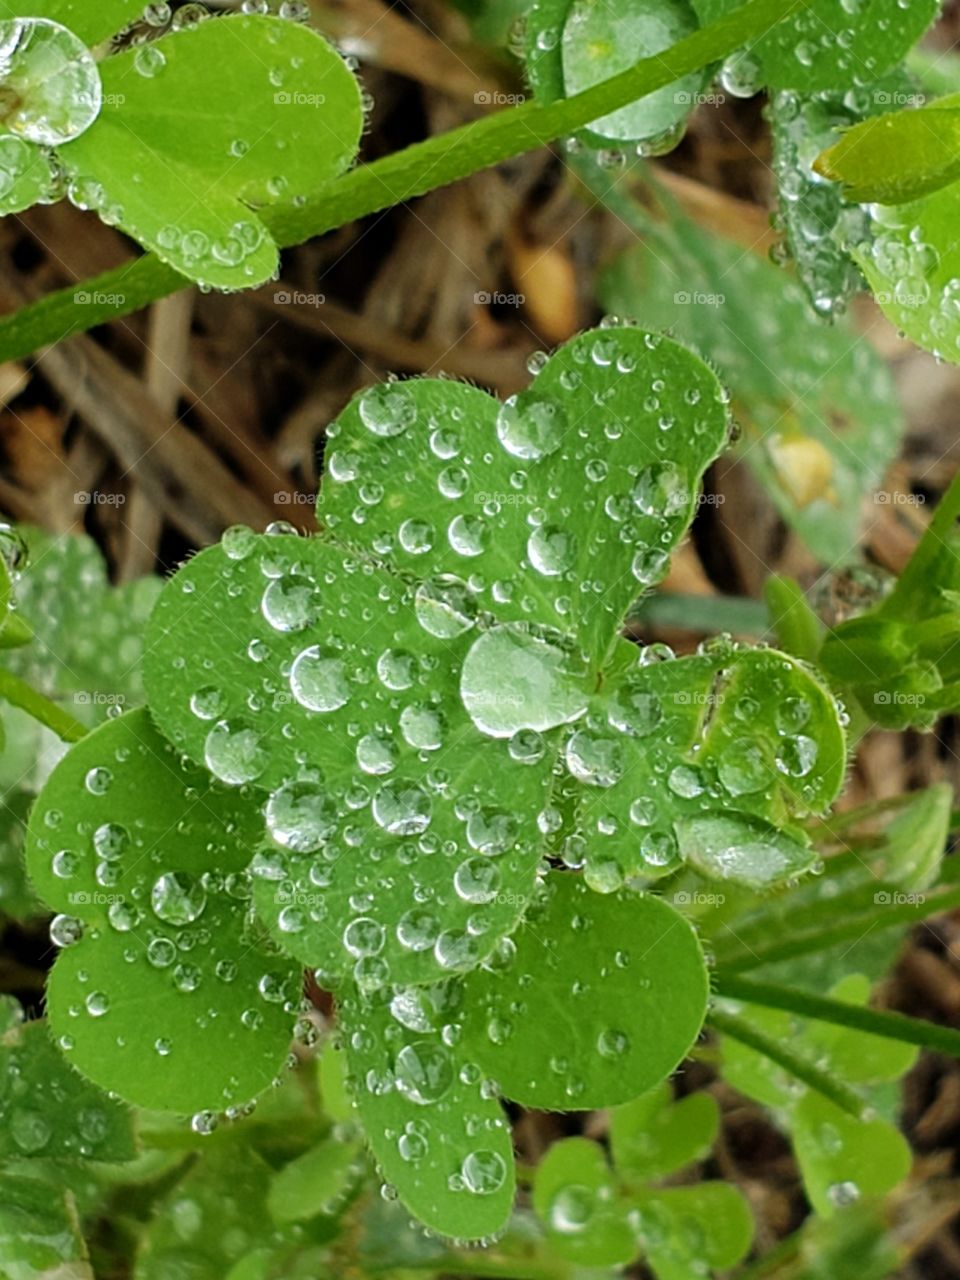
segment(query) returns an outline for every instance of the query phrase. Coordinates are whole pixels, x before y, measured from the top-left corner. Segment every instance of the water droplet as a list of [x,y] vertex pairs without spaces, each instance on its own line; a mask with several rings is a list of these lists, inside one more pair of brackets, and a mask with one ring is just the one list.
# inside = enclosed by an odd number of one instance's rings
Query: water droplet
[[416,783],[398,781],[385,784],[375,794],[372,804],[373,817],[379,826],[391,834],[408,836],[418,834],[426,830],[430,823],[432,808],[430,796]]
[[331,712],[343,706],[350,699],[350,690],[343,661],[335,650],[319,645],[314,645],[300,653],[294,661],[290,675],[290,687],[295,698],[303,706],[311,710],[322,712]]
[[450,1054],[446,1047],[439,1043],[427,1040],[417,1040],[403,1047],[396,1057],[395,1074],[397,1087],[408,1100],[426,1106],[438,1102],[448,1091],[454,1080],[454,1069]]
[[262,775],[269,762],[269,754],[257,730],[243,721],[221,720],[208,733],[205,741],[204,756],[207,766],[216,777],[230,785],[240,785],[253,781]]
[[265,589],[261,604],[263,616],[274,629],[282,633],[295,633],[310,627],[316,622],[319,612],[319,593],[316,583],[302,574],[290,573],[272,580]]
[[461,1167],[461,1174],[466,1189],[473,1194],[482,1195],[494,1194],[503,1186],[507,1172],[504,1159],[494,1151],[481,1149],[470,1153],[464,1160]]
[[467,712],[480,731],[496,738],[512,738],[521,730],[545,731],[576,719],[586,710],[587,698],[579,682],[580,673],[570,654],[550,637],[536,634],[517,625],[494,626],[478,636],[465,658],[461,674],[460,694]]
[[154,913],[159,919],[174,925],[186,925],[197,919],[203,911],[206,904],[206,891],[200,879],[191,877],[186,872],[170,872],[159,877],[154,884],[151,893],[151,905]]
[[93,124],[100,112],[102,103],[102,85],[96,61],[88,48],[73,32],[56,22],[39,18],[20,18],[0,22],[0,59],[3,75],[3,92],[0,103],[4,131],[40,145],[54,146],[74,140]]
[[585,730],[577,730],[568,741],[565,750],[565,759],[570,772],[580,781],[590,785],[606,788],[612,786],[622,777],[624,769],[623,751],[619,742],[612,738],[598,735]]
[[267,802],[265,812],[267,826],[273,840],[279,845],[301,853],[317,850],[335,831],[337,823],[336,807],[319,784],[311,782],[290,782],[272,793]]
[[561,445],[567,426],[566,418],[559,403],[553,400],[532,401],[526,398],[521,402],[515,397],[507,401],[501,408],[497,419],[496,428],[499,440],[505,449],[514,456],[529,461],[537,461],[555,452]]
[[441,639],[452,639],[471,629],[476,622],[477,608],[475,601],[464,583],[451,575],[443,575],[421,583],[416,590],[414,606],[418,623],[430,634]]
[[416,404],[410,391],[401,385],[381,383],[363,393],[358,402],[358,410],[362,422],[371,433],[382,438],[388,438],[404,433],[416,420]]

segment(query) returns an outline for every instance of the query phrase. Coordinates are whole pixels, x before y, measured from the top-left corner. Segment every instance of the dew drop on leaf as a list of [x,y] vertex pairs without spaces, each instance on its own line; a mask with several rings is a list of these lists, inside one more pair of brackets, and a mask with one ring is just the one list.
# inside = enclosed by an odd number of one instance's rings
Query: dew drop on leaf
[[521,730],[545,731],[576,719],[586,710],[586,697],[576,678],[577,672],[569,653],[550,637],[536,634],[518,625],[494,626],[477,636],[464,661],[461,676],[460,692],[465,708],[478,729],[491,737],[512,738]]
[[192,877],[184,872],[171,872],[158,877],[151,890],[151,906],[155,915],[164,922],[176,925],[186,925],[197,919],[203,911],[206,904],[206,891],[200,879]]
[[96,119],[101,108],[102,86],[96,63],[89,49],[73,32],[55,22],[39,18],[20,18],[0,22],[0,123],[5,131],[37,144],[55,146],[79,137]]
[[315,645],[302,651],[294,661],[290,674],[290,688],[297,701],[309,710],[321,712],[331,712],[343,706],[350,699],[350,689],[343,660],[334,649],[323,646]]

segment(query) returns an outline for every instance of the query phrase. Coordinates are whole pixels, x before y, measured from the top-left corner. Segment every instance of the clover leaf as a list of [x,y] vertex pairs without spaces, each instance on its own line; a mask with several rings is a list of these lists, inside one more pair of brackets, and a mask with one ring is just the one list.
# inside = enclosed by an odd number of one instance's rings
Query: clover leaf
[[483,1239],[504,1228],[514,1199],[515,1180],[510,1129],[495,1092],[473,1056],[473,1045],[458,1043],[458,1031],[463,1019],[463,990],[456,981],[429,987],[385,989],[368,995],[346,992],[338,1007],[349,1073],[364,1130],[385,1180],[395,1185],[407,1208],[429,1227],[453,1238]]
[[[736,1265],[748,1251],[755,1231],[748,1203],[734,1186],[708,1181],[689,1186],[652,1187],[649,1182],[706,1153],[716,1137],[716,1107],[689,1105],[712,1102],[708,1095],[694,1095],[674,1105],[667,1087],[636,1100],[630,1123],[653,1127],[648,1153],[654,1155],[654,1164],[637,1166],[623,1159],[622,1140],[618,1144],[615,1111],[611,1120],[612,1168],[600,1144],[580,1136],[554,1142],[536,1168],[533,1189],[533,1207],[546,1229],[548,1241],[558,1256],[586,1264],[624,1265],[640,1257],[660,1280],[686,1280],[689,1276]],[[657,1152],[660,1139],[671,1145],[670,1133],[680,1138],[666,1162],[657,1167],[657,1155],[667,1155],[665,1146]],[[645,1134],[636,1132],[628,1154],[635,1155]]]
[[[166,35],[163,39],[117,55],[101,64],[105,101],[94,128],[58,152],[69,178],[71,198],[127,231],[187,277],[217,288],[249,287],[263,282],[278,270],[278,249],[257,211],[267,206],[304,199],[348,166],[356,154],[363,119],[358,84],[334,49],[309,29],[278,18],[236,15]],[[204,103],[196,103],[198,87],[203,86]]]
[[[630,0],[613,8],[593,0],[537,0],[525,17],[525,58],[527,74],[540,101],[548,102],[583,91],[647,58],[663,51],[700,28],[691,0]],[[581,135],[592,144],[607,148],[626,142],[639,142],[645,154],[655,154],[675,146],[683,132],[684,124],[709,78],[709,70],[690,75],[592,123]]]
[[[707,973],[699,942],[690,924],[662,899],[626,892],[595,896],[579,876],[551,875],[544,900],[533,907],[501,964],[479,968],[466,978],[463,1044],[508,1098],[528,1106],[549,1109],[589,1109],[629,1101],[670,1075],[689,1050],[703,1023],[708,993]],[[550,1036],[538,1031],[534,1012],[548,1007],[553,1015]],[[557,1045],[556,1022],[565,1026],[562,1044]]]
[[[288,1048],[297,997],[297,972],[288,962],[264,954],[246,928],[243,873],[255,835],[256,812],[240,794],[217,786],[200,770],[183,765],[141,710],[110,720],[87,736],[56,766],[31,814],[27,838],[27,869],[44,900],[59,913],[50,931],[62,948],[46,988],[50,1027],[68,1058],[95,1082],[140,1105],[187,1112],[240,1104],[267,1086],[281,1068]],[[207,1036],[215,1041],[218,1052],[208,1050]]]
[[[911,1158],[909,1145],[890,1119],[874,1110],[881,1103],[877,1085],[900,1078],[916,1060],[916,1048],[857,1030],[797,1019],[780,1011],[746,1006],[745,1015],[751,1025],[774,1039],[802,1045],[804,1056],[867,1090],[863,1117],[851,1116],[831,1100],[807,1088],[768,1059],[728,1036],[721,1037],[723,1073],[730,1085],[771,1108],[791,1134],[807,1193],[819,1214],[828,1215],[863,1195],[882,1195],[895,1186],[908,1174]],[[865,1004],[870,992],[870,981],[853,973],[834,985],[831,995],[853,1004]]]
[[[130,713],[94,732],[55,771],[31,817],[29,865],[51,905],[68,910],[71,888],[96,889],[93,848],[118,830],[132,851],[107,869],[117,902],[83,904],[84,935],[59,958],[50,987],[51,1021],[85,1071],[129,1097],[179,1109],[231,1103],[263,1086],[285,1044],[283,962],[260,952],[241,894],[248,863],[255,911],[278,946],[335,991],[356,1106],[383,1172],[416,1215],[442,1233],[480,1239],[502,1228],[512,1201],[511,1140],[496,1093],[530,1105],[573,1108],[627,1101],[660,1082],[688,1052],[704,1020],[708,985],[704,957],[690,924],[665,900],[620,886],[631,877],[661,878],[687,858],[708,874],[766,886],[806,870],[813,861],[796,821],[830,803],[842,780],[846,750],[838,706],[805,665],[771,650],[746,650],[724,640],[689,658],[628,644],[619,628],[636,594],[660,580],[695,511],[700,478],[728,435],[726,396],[710,369],[682,346],[629,325],[583,333],[543,362],[530,387],[502,405],[478,389],[439,379],[384,384],[359,394],[330,429],[317,537],[303,538],[283,524],[260,535],[239,527],[186,563],[165,586],[150,617],[144,667],[150,714]],[[536,1019],[532,998],[582,1010],[563,1056]],[[136,985],[155,1002],[159,1030],[135,1023],[128,995]],[[232,1049],[226,1067],[198,1060],[203,1031]],[[88,994],[110,998],[104,1017],[83,1015]],[[179,961],[171,924],[181,929],[190,955]],[[164,967],[150,966],[159,937]],[[168,890],[177,918],[164,918]]]
[[[746,77],[748,66],[753,80],[777,89],[792,89],[807,92],[831,89],[844,89],[870,81],[898,63],[936,17],[940,0],[866,0],[853,6],[848,0],[811,0],[790,13],[746,51],[737,56],[738,74]],[[702,24],[707,25],[737,8],[741,0],[691,0]]]
[[4,1119],[0,1129],[0,1158],[82,1157],[104,1161],[125,1161],[133,1158],[135,1151],[131,1113],[123,1105],[102,1093],[71,1068],[51,1041],[47,1024],[36,1021],[14,1025],[0,1037],[0,1113]]
[[3,0],[0,4],[0,19],[13,18],[38,18],[57,23],[67,28],[88,45],[93,46],[109,38],[142,15],[144,7],[141,0],[98,0],[94,5],[87,0]]
[[0,12],[0,38],[4,59],[0,98],[0,202],[2,213],[60,197],[64,181],[70,200],[122,228],[184,275],[210,287],[230,289],[258,285],[278,271],[278,248],[261,214],[268,207],[302,201],[350,165],[357,151],[363,121],[359,85],[337,52],[314,31],[280,18],[243,14],[193,24],[96,62],[86,45],[102,40],[133,16],[135,6],[116,0],[88,14],[88,6],[63,1],[31,5],[31,15]]
[[[257,907],[282,946],[335,981],[348,973],[367,988],[386,982],[426,982],[475,967],[516,924],[532,891],[541,854],[558,846],[570,860],[589,836],[599,888],[605,876],[661,871],[683,852],[674,824],[682,816],[729,809],[777,826],[830,802],[844,775],[843,737],[833,700],[804,668],[780,655],[722,650],[715,655],[654,664],[616,635],[634,593],[661,575],[695,508],[697,479],[726,437],[725,396],[708,368],[678,345],[628,327],[583,334],[551,357],[527,391],[501,406],[477,389],[432,379],[384,385],[358,396],[331,430],[326,480],[317,511],[326,531],[320,541],[238,531],[186,564],[166,588],[152,617],[145,673],[152,712],[171,741],[225,782],[262,789],[266,831],[276,847],[254,861]],[[751,681],[771,702],[761,715],[748,693]],[[504,770],[512,780],[508,800],[499,781]]]

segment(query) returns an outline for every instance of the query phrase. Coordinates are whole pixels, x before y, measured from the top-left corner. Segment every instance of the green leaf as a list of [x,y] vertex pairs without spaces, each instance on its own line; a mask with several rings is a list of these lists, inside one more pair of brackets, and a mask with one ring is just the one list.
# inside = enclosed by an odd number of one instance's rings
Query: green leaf
[[555,1253],[572,1261],[597,1266],[612,1266],[629,1263],[638,1255],[638,1243],[628,1218],[628,1206],[620,1196],[602,1148],[596,1143],[581,1136],[553,1142],[537,1167],[533,1185],[533,1208],[546,1227],[548,1242]]
[[52,153],[11,133],[0,134],[0,214],[17,213],[38,203],[52,203],[57,197],[57,176]]
[[[3,665],[84,723],[95,724],[116,710],[143,702],[140,662],[145,624],[161,585],[160,578],[147,577],[116,587],[110,585],[102,554],[90,537],[69,535],[54,537],[31,528],[19,529],[27,549],[15,584],[17,615],[34,631],[31,644],[3,654]],[[0,756],[0,785],[37,790],[62,752],[62,744],[36,722],[21,713],[4,713],[10,733],[6,750]]]
[[676,824],[678,840],[685,859],[707,877],[720,880],[729,879],[759,890],[793,879],[809,871],[820,860],[816,850],[793,839],[763,821],[720,813],[680,819]]
[[[698,30],[698,21],[690,0],[629,0],[613,9],[595,0],[539,0],[526,15],[526,70],[539,100],[547,103],[582,91],[629,68],[643,58],[659,53]],[[709,73],[699,72],[686,77],[592,123],[582,135],[597,146],[609,146],[620,142],[643,141],[648,155],[672,148],[681,138],[684,124],[706,83]]]
[[339,1050],[334,1038],[330,1037],[326,1042],[318,1060],[319,1083],[323,1112],[333,1123],[344,1124],[355,1121],[355,1113],[347,1085],[344,1056]]
[[[553,803],[578,805],[573,850],[568,841],[560,850],[585,859],[588,883],[601,890],[637,873],[656,875],[675,870],[679,859],[690,859],[703,873],[751,884],[775,883],[808,868],[814,856],[778,829],[803,813],[824,810],[841,788],[847,754],[836,702],[803,665],[773,650],[748,650],[721,643],[699,655],[658,662],[654,652],[609,680],[604,695],[591,705],[592,719],[568,741],[566,755],[577,780],[588,779],[588,787],[567,785]],[[599,760],[592,779],[587,766]]]
[[394,1185],[405,1206],[427,1227],[443,1235],[463,1239],[483,1239],[501,1230],[509,1217],[514,1195],[514,1170],[510,1132],[500,1106],[485,1081],[468,1038],[458,1042],[451,1028],[464,1017],[463,992],[454,984],[430,988],[401,989],[364,996],[352,991],[339,1005],[341,1027],[357,1108],[369,1143],[385,1180]]
[[[286,1005],[296,1000],[299,975],[289,964],[263,954],[245,929],[242,875],[258,826],[256,809],[240,794],[215,787],[203,772],[184,765],[141,710],[109,721],[77,744],[53,771],[31,814],[27,840],[27,865],[37,889],[52,908],[82,921],[82,936],[61,952],[48,982],[47,1003],[51,1029],[73,1063],[95,1082],[138,1105],[184,1111],[241,1103],[266,1087],[280,1070],[288,1047],[292,1019]],[[53,934],[66,940],[78,931],[70,922],[55,922]]]
[[[909,1071],[916,1061],[919,1051],[915,1046],[887,1038],[827,1023],[809,1022],[806,1029],[807,1040],[813,1052],[822,1051],[834,1071],[844,1079],[852,1083],[870,1085],[899,1079]],[[867,1005],[872,985],[864,975],[851,974],[834,985],[829,992],[831,996],[851,1004]]]
[[779,649],[810,663],[815,663],[822,643],[824,628],[818,616],[813,610],[796,580],[787,576],[776,575],[769,577],[764,585],[764,596]]
[[903,424],[890,374],[881,359],[841,320],[828,327],[813,315],[801,288],[781,270],[718,235],[708,235],[668,202],[666,222],[643,219],[641,243],[616,259],[601,277],[600,296],[604,306],[618,314],[639,314],[691,344],[719,370],[733,392],[732,408],[744,429],[743,459],[757,474],[781,514],[799,533],[818,558],[830,564],[850,558],[857,544],[864,496],[878,487],[899,446]]
[[[265,789],[265,834],[273,841],[254,863],[256,909],[287,951],[335,981],[350,972],[362,983],[431,981],[479,962],[516,925],[535,882],[541,839],[535,820],[546,801],[552,761],[541,750],[526,764],[513,763],[506,743],[476,735],[458,695],[456,656],[464,653],[472,636],[448,640],[419,625],[413,593],[403,582],[315,540],[248,534],[239,560],[235,541],[204,551],[188,563],[166,588],[152,617],[146,671],[153,713],[173,742],[228,783],[250,782]],[[506,767],[513,775],[511,794],[504,797],[500,780]]]
[[844,238],[843,243],[862,270],[883,313],[908,337],[940,358],[955,363],[960,362],[960,311],[956,308],[957,291],[956,280],[960,274],[960,252],[955,235],[960,188],[954,183],[917,200],[890,208],[874,209],[869,234]]
[[[789,1127],[807,1192],[818,1213],[828,1214],[862,1195],[884,1194],[904,1178],[910,1167],[910,1147],[891,1122],[878,1116],[856,1119],[820,1093],[797,1086],[797,1079],[752,1049],[726,1036],[722,1038],[723,1074],[732,1086],[774,1109]],[[851,1028],[802,1019],[779,1010],[748,1006],[749,1022],[774,1039],[802,1047],[804,1054],[819,1066],[854,1084],[872,1086],[902,1077],[912,1065],[918,1053],[913,1046]],[[864,1004],[871,990],[868,980],[852,974],[833,987],[832,996],[852,1004]]]
[[317,1144],[273,1175],[267,1197],[267,1204],[275,1222],[282,1224],[311,1218],[317,1215],[329,1216],[338,1213],[363,1171],[360,1143],[331,1137]]
[[808,1197],[818,1213],[828,1216],[857,1198],[884,1194],[892,1189],[908,1175],[912,1160],[909,1144],[893,1125],[879,1117],[857,1121],[821,1096],[811,1092],[797,1102],[792,1123],[793,1142]]
[[852,685],[859,703],[872,719],[887,727],[902,728],[914,725],[930,729],[939,717],[960,705],[960,607],[960,556],[956,553],[960,543],[956,527],[960,481],[951,483],[929,525],[892,591],[867,611],[838,625],[825,639],[818,663],[835,682]]
[[[935,18],[940,6],[938,0],[913,0],[905,6],[898,0],[867,0],[855,10],[843,0],[810,0],[778,23],[740,58],[740,75],[745,76],[748,63],[758,85],[807,91],[845,88],[864,79],[872,79],[899,62]],[[704,26],[738,7],[741,0],[692,0],[701,22]]]
[[68,1156],[105,1161],[129,1161],[135,1152],[131,1113],[121,1104],[106,1096],[72,1069],[52,1043],[45,1022],[32,1022],[9,1029],[0,1039],[0,1159]]
[[0,914],[13,919],[24,919],[43,914],[43,909],[27,880],[23,859],[23,850],[27,818],[34,798],[31,793],[21,790],[14,790],[7,793],[0,804]]
[[614,1163],[619,1173],[633,1179],[653,1180],[665,1177],[686,1165],[703,1157],[711,1149],[719,1130],[719,1109],[712,1095],[703,1092],[693,1093],[675,1102],[669,1085],[665,1082],[631,1102],[612,1110],[610,1120],[610,1139]]
[[845,132],[839,141],[820,155],[814,166],[817,172],[831,181],[843,183],[845,199],[859,203],[901,204],[937,191],[960,178],[960,112],[955,105],[958,99],[951,97],[922,108],[883,115],[863,122]]
[[684,1280],[707,1269],[726,1270],[741,1261],[749,1251],[755,1228],[750,1208],[738,1188],[719,1182],[703,1182],[696,1185],[651,1191],[636,1197],[640,1215],[639,1234],[646,1258],[659,1280]]
[[824,181],[816,170],[819,154],[836,140],[838,132],[889,110],[893,104],[916,102],[920,97],[911,78],[898,67],[879,80],[840,88],[830,92],[807,94],[785,91],[772,94],[767,111],[773,139],[773,168],[780,197],[776,222],[784,234],[786,250],[816,312],[828,317],[836,317],[865,285],[861,271],[842,247],[841,240],[866,238],[869,224],[865,210],[845,203],[840,187]]
[[304,199],[347,168],[356,154],[363,120],[358,83],[334,49],[309,28],[274,17],[236,16],[203,22],[102,62],[104,104],[94,128],[58,152],[70,180],[70,198],[124,229],[188,278],[216,288],[233,289],[260,285],[278,270],[278,248],[257,213],[263,207]]
[[502,623],[522,622],[576,636],[577,646],[593,661],[601,660],[634,597],[665,575],[671,550],[680,541],[697,509],[700,477],[727,440],[727,412],[723,390],[708,367],[677,343],[627,325],[583,333],[560,348],[542,366],[529,387],[502,405],[472,388],[426,379],[372,388],[351,402],[331,431],[317,518],[340,539],[418,578],[431,574],[475,575],[483,581],[476,602]]
[[113,36],[142,15],[144,6],[141,0],[96,0],[95,4],[87,0],[0,0],[0,19],[16,17],[41,18],[56,22],[67,27],[89,45],[95,45]]
[[[477,969],[465,979],[466,1005],[463,1045],[510,1099],[531,1107],[566,1110],[589,1109],[629,1101],[656,1085],[681,1062],[696,1039],[705,1017],[708,982],[701,948],[691,925],[663,900],[626,891],[603,896],[593,894],[576,875],[556,872],[549,881],[545,902],[531,909],[502,965]],[[564,1026],[562,1041],[556,1041],[556,1025]]]
[[62,1188],[55,1188],[45,1179],[5,1171],[0,1174],[0,1267],[6,1280],[94,1280],[71,1192]]
[[[265,1205],[271,1183],[271,1169],[256,1153],[234,1142],[210,1149],[161,1200],[146,1231],[134,1273],[135,1280],[167,1280],[174,1276],[188,1276],[193,1280],[223,1280],[243,1259],[282,1244],[286,1236],[273,1224]],[[254,1275],[271,1275],[269,1270]]]
[[943,781],[923,790],[898,812],[885,830],[884,870],[887,878],[911,891],[926,889],[936,882],[948,841],[952,815],[953,787]]

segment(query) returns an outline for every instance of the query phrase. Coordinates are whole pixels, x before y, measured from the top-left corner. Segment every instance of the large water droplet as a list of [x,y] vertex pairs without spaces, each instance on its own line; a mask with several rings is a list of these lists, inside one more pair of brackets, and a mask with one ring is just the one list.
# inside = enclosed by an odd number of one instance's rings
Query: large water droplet
[[534,633],[518,625],[495,626],[477,637],[465,658],[461,675],[460,692],[465,708],[478,729],[492,737],[511,738],[520,730],[544,731],[576,719],[586,711],[587,697],[580,683],[581,674],[570,654],[551,638]]
[[243,721],[221,720],[210,731],[205,739],[204,755],[207,766],[216,777],[230,785],[240,785],[253,781],[263,773],[269,761],[269,755],[257,730]]
[[183,872],[172,872],[160,876],[154,884],[151,893],[151,905],[155,915],[167,923],[180,926],[188,924],[200,917],[206,904],[206,891],[201,881]]
[[407,836],[418,834],[426,830],[430,822],[432,807],[429,795],[415,783],[398,781],[385,784],[376,792],[371,806],[374,819],[379,826],[391,834]]
[[0,124],[3,130],[38,144],[55,146],[75,139],[94,123],[102,107],[102,85],[96,62],[87,46],[71,31],[55,22],[40,18],[20,18],[0,23]]
[[290,674],[290,688],[297,701],[307,709],[320,712],[331,712],[343,706],[350,699],[350,690],[343,661],[335,650],[319,645],[314,645],[300,653],[294,661]]
[[477,614],[477,607],[473,597],[464,583],[452,575],[442,575],[419,584],[415,596],[415,611],[418,622],[429,634],[442,639],[452,639],[464,633],[474,626]]
[[395,1073],[397,1087],[407,1099],[421,1105],[431,1105],[439,1101],[452,1085],[454,1078],[454,1069],[450,1053],[442,1044],[422,1039],[405,1046],[397,1055]]
[[311,782],[291,782],[283,786],[272,794],[267,802],[265,813],[267,826],[274,841],[297,852],[308,852],[318,849],[336,829],[337,819],[336,807],[319,784]]

